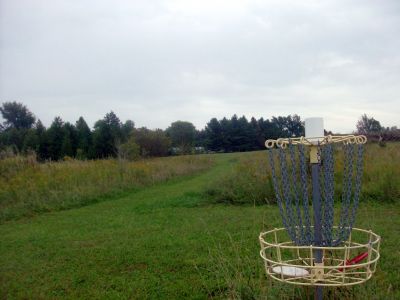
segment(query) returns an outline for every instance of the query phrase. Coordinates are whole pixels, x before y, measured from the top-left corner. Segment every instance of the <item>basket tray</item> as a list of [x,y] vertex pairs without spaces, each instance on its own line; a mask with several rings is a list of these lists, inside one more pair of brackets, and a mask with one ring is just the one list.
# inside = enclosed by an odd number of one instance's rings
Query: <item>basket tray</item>
[[[346,286],[360,284],[371,278],[376,269],[377,263],[380,257],[379,250],[381,237],[369,230],[354,228],[352,230],[349,239],[336,247],[296,246],[288,237],[285,228],[276,228],[269,231],[260,233],[259,238],[261,248],[260,255],[264,261],[266,273],[273,279],[292,284],[299,285],[330,286]],[[322,261],[318,264],[315,259],[317,250],[322,252]]]

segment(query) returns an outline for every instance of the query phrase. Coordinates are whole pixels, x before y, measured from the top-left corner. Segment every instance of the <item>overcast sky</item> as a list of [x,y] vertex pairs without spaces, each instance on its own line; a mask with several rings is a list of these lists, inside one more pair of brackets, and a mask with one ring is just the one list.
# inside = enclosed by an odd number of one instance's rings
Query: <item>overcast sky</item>
[[298,114],[303,118],[315,116],[325,117],[325,128],[344,133],[353,131],[357,120],[363,112],[374,117],[385,126],[400,126],[400,1],[281,1],[187,0],[177,1],[25,0],[0,0],[0,102],[17,100],[24,103],[48,126],[57,114],[66,121],[75,122],[81,114],[91,126],[112,109],[123,121],[130,118],[139,126],[166,128],[172,121],[185,120],[193,122],[197,128],[203,128],[212,117],[220,118],[234,114],[268,118],[279,115]]

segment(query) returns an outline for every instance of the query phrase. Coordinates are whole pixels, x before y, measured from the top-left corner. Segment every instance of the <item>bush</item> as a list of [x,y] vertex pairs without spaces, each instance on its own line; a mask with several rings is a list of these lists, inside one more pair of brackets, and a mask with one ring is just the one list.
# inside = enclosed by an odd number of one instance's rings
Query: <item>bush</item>
[[135,140],[132,135],[126,143],[122,144],[117,147],[118,149],[118,156],[123,159],[131,161],[139,159],[140,155],[140,150],[139,146],[135,141]]

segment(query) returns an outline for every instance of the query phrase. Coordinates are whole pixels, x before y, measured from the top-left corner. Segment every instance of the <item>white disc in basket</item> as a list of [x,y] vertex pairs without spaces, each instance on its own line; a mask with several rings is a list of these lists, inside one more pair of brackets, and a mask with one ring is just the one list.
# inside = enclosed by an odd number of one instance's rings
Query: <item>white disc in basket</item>
[[279,274],[283,274],[284,276],[297,277],[301,277],[309,275],[309,272],[305,269],[297,267],[287,266],[277,266],[272,269],[273,272]]

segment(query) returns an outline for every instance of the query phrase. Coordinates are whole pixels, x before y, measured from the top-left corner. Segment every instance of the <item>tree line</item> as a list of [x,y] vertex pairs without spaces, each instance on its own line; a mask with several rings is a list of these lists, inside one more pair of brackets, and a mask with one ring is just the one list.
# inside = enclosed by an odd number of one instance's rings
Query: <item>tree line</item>
[[4,102],[0,108],[4,121],[0,126],[0,149],[7,149],[15,153],[24,153],[35,152],[38,158],[42,160],[58,160],[67,157],[82,159],[93,159],[111,157],[120,157],[130,159],[141,157],[166,156],[172,154],[210,151],[221,152],[248,151],[262,149],[265,138],[289,137],[303,134],[304,128],[303,123],[299,116],[274,117],[270,120],[258,119],[253,118],[249,121],[244,117],[233,116],[229,119],[225,118],[218,120],[214,118],[209,121],[204,129],[198,131],[192,123],[184,121],[173,122],[166,130],[158,129],[152,130],[145,127],[136,128],[133,120],[122,122],[114,112],[109,112],[101,119],[96,121],[92,130],[82,116],[74,123],[64,122],[60,117],[56,117],[47,129],[24,104],[16,102]]
[[35,152],[39,160],[58,160],[68,157],[82,159],[93,159],[119,156],[125,158],[132,159],[142,156],[167,156],[171,143],[170,139],[163,130],[150,130],[146,128],[136,128],[133,120],[128,120],[122,123],[115,113],[111,111],[95,123],[92,131],[82,116],[75,123],[65,122],[59,117],[55,117],[50,126],[46,128],[33,114],[27,107],[20,103],[14,102],[5,102],[0,108],[4,121],[0,129],[0,149],[15,153],[24,153]]
[[[213,118],[207,123],[204,129],[197,130],[192,123],[184,121],[173,122],[166,130],[158,129],[153,130],[145,127],[136,128],[133,120],[121,121],[115,113],[111,111],[95,123],[92,130],[82,116],[74,123],[64,122],[60,117],[56,117],[47,129],[24,104],[16,102],[4,102],[0,108],[4,121],[0,126],[0,152],[5,153],[20,153],[24,154],[34,152],[39,160],[58,160],[67,158],[88,159],[95,159],[113,157],[118,157],[126,159],[136,159],[140,157],[146,157],[165,156],[174,154],[198,152],[226,152],[249,151],[264,149],[264,143],[266,139],[275,139],[281,137],[291,137],[304,135],[304,123],[298,115],[280,116],[269,119],[260,118],[260,119],[241,117],[234,115],[230,118],[217,119]],[[360,132],[364,131],[373,132],[382,129],[379,122],[364,115],[357,125]]]
[[380,122],[372,117],[369,117],[365,114],[363,114],[358,121],[356,125],[358,134],[362,134],[367,136],[369,141],[374,142],[378,142],[381,146],[385,144],[385,142],[390,141],[400,141],[400,129],[397,128],[397,126],[387,127],[382,126]]

